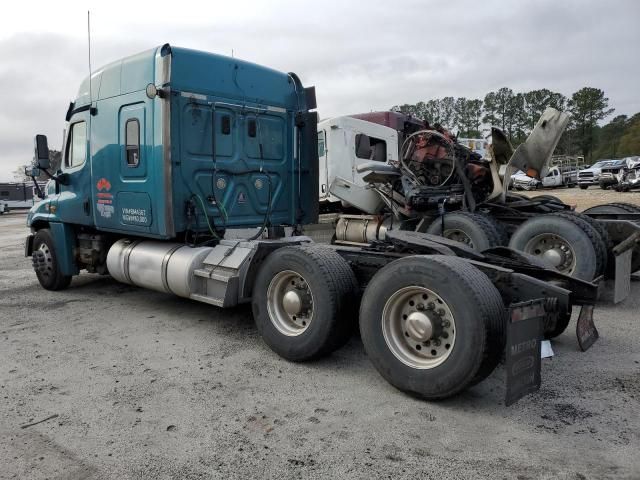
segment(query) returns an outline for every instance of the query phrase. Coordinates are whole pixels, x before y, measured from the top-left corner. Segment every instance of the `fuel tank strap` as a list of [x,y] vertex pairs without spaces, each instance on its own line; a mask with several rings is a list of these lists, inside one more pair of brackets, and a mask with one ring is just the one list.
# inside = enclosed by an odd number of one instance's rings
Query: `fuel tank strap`
[[126,280],[128,284],[134,284],[130,278],[129,267],[129,262],[130,256],[133,250],[142,240],[135,240],[128,244],[126,248],[123,253],[123,273]]
[[164,289],[168,292],[175,293],[171,289],[168,282],[167,271],[168,264],[171,257],[178,249],[182,248],[183,245],[178,244],[173,247],[168,251],[166,253],[163,258],[161,266],[161,277]]

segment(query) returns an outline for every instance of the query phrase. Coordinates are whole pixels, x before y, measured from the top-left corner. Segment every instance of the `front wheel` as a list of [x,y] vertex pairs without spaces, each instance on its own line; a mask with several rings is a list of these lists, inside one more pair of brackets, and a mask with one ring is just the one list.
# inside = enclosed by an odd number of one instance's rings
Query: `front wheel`
[[452,396],[486,378],[499,363],[505,345],[506,311],[499,293],[488,277],[468,262],[456,257],[431,255],[406,257],[388,264],[373,277],[365,291],[360,310],[360,331],[365,351],[379,373],[390,383],[400,390],[428,399],[440,399]]
[[69,285],[72,277],[68,275],[63,275],[61,272],[51,232],[49,229],[41,229],[36,233],[33,242],[32,264],[39,282],[43,288],[54,291],[66,289]]

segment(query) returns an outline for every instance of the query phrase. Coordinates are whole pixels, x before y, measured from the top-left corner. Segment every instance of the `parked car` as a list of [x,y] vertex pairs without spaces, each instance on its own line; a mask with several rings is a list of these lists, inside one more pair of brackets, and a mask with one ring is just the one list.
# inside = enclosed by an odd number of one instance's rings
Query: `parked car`
[[640,156],[635,156],[631,157],[624,158],[624,165],[616,176],[617,182],[614,186],[615,190],[622,192],[634,189],[640,189]]
[[586,189],[592,185],[598,185],[602,168],[614,160],[604,159],[597,162],[590,167],[585,169],[580,170],[578,174],[578,184],[581,189]]
[[574,187],[577,182],[577,170],[570,167],[566,167],[552,166],[549,170],[546,176],[542,180],[542,186],[548,188],[553,188],[566,186],[570,188]]
[[606,190],[613,186],[618,185],[618,175],[627,163],[625,158],[620,160],[613,160],[603,167],[602,166],[599,181],[599,185],[601,189]]
[[510,188],[517,190],[534,190],[541,187],[542,183],[538,180],[528,176],[522,171],[519,170],[511,176],[510,183]]

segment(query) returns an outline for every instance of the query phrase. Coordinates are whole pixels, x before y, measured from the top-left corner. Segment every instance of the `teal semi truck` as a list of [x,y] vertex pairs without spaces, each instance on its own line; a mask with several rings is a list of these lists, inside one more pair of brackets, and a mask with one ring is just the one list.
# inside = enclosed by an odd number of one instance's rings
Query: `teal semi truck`
[[[314,88],[304,88],[298,76],[226,57],[166,45],[109,64],[86,78],[68,109],[62,168],[57,172],[49,172],[47,137],[35,136],[36,160],[29,173],[34,176],[44,173],[52,179],[47,197],[32,208],[27,219],[31,231],[24,246],[41,286],[49,290],[63,290],[80,271],[110,275],[118,281],[224,307],[250,302],[258,330],[269,348],[290,361],[304,361],[328,354],[345,343],[358,327],[367,353],[380,373],[397,388],[431,400],[451,396],[487,377],[505,355],[507,366],[507,402],[513,401],[540,386],[540,342],[543,336],[554,336],[566,329],[573,308],[579,305],[578,340],[584,350],[598,337],[592,318],[597,286],[550,270],[515,251],[503,247],[479,253],[458,242],[427,234],[389,229],[384,239],[360,247],[318,245],[302,234],[305,226],[318,222],[318,156],[317,119]],[[257,233],[245,239],[230,239],[232,229],[258,227]],[[293,227],[293,235],[285,236],[285,227]]]

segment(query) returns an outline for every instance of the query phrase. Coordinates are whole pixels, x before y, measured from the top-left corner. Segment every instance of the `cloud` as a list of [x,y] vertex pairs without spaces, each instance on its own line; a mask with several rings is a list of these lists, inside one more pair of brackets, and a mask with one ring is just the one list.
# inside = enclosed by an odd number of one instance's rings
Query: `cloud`
[[[586,85],[604,89],[617,113],[632,114],[640,110],[636,84],[640,74],[636,48],[640,41],[640,2],[619,0],[608,3],[606,7],[596,1],[567,1],[505,2],[494,0],[482,2],[407,1],[397,4],[386,1],[301,3],[288,1],[221,4],[217,1],[198,8],[197,15],[186,6],[178,12],[161,3],[147,13],[144,6],[131,5],[131,15],[119,16],[120,6],[99,7],[92,18],[94,67],[166,42],[178,45],[235,56],[280,70],[297,72],[305,85],[316,85],[319,110],[322,117],[389,108],[393,105],[446,96],[482,97],[487,92],[507,85],[517,92],[546,87],[568,95]],[[60,148],[66,108],[88,70],[83,15],[56,4],[46,25],[4,21],[0,47],[4,57],[0,65],[0,179],[6,179],[17,165],[29,162],[32,156],[32,140],[34,133],[47,133],[51,147]]]

